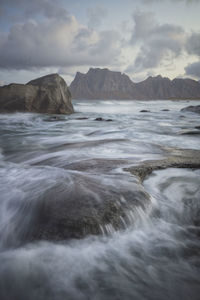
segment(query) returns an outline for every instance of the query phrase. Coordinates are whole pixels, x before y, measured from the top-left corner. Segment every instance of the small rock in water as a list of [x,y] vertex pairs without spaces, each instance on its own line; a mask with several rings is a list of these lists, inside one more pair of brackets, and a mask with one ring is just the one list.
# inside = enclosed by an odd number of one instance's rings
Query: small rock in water
[[105,121],[109,122],[114,121],[112,119],[108,119]]
[[87,117],[80,117],[76,118],[76,120],[85,120],[89,118]]
[[140,112],[151,112],[148,110],[140,110]]
[[101,117],[99,117],[94,120],[96,121],[103,121],[105,120]]
[[168,109],[163,109],[160,111],[171,111]]

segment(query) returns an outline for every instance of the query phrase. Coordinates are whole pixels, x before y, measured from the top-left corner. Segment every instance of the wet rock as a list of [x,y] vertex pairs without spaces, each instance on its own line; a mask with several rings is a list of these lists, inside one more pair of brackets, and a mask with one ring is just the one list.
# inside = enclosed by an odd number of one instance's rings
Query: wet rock
[[186,168],[199,169],[200,167],[200,151],[198,150],[191,150],[175,149],[170,153],[169,157],[161,160],[157,160],[147,161],[142,163],[137,166],[135,166],[128,168],[123,169],[132,173],[132,174],[136,176],[142,181],[155,170],[159,170],[169,168]]
[[87,120],[89,118],[87,117],[80,117],[76,118],[76,120]]
[[96,121],[103,121],[105,120],[101,117],[99,117],[94,120]]
[[115,168],[122,167],[123,165],[127,165],[128,161],[129,160],[117,159],[109,159],[98,158],[94,159],[88,159],[78,162],[68,163],[63,167],[69,170],[75,170],[83,172],[92,172],[104,174],[112,171],[114,167]]
[[151,111],[147,110],[140,110],[140,112],[144,113],[149,112]]
[[99,117],[94,120],[96,121],[103,121],[110,122],[114,120],[110,119],[105,119],[101,117]]
[[190,112],[193,112],[199,114],[200,114],[200,105],[196,105],[198,106],[188,106],[180,110],[183,111],[188,112],[186,111]]
[[[52,240],[56,241],[74,238],[82,238],[88,235],[98,235],[104,233],[109,233],[109,231],[123,229],[134,221],[133,219],[134,209],[139,206],[145,209],[150,200],[148,195],[141,186],[135,181],[129,179],[125,180],[108,176],[101,177],[95,176],[87,176],[79,174],[72,174],[69,179],[69,183],[65,182],[58,182],[42,195],[36,216],[37,216],[32,224],[32,231],[31,235],[27,236],[27,240]],[[132,210],[132,221],[129,217]]]
[[163,109],[160,111],[171,111],[168,109]]
[[68,114],[74,112],[73,107],[71,101],[71,95],[66,83],[63,78],[56,74],[51,74],[46,76],[33,80],[24,85],[25,84],[11,84],[6,86],[0,87],[0,112],[34,112],[38,113],[59,114]]
[[200,126],[195,126],[195,130],[196,129],[200,130]]
[[179,133],[182,135],[200,135],[200,131],[198,130],[186,130]]

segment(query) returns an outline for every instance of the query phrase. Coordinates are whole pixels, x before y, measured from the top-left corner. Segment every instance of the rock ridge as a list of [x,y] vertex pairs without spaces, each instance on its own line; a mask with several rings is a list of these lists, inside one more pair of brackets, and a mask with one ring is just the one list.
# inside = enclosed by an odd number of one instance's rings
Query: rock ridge
[[132,100],[147,100],[170,99],[200,99],[200,82],[190,79],[182,79],[178,78],[171,80],[168,78],[159,75],[155,77],[150,76],[145,80],[135,84],[126,74],[119,72],[111,71],[108,69],[90,68],[88,72],[85,74],[78,72],[75,77],[70,86],[70,90],[72,94],[72,99],[101,99]]

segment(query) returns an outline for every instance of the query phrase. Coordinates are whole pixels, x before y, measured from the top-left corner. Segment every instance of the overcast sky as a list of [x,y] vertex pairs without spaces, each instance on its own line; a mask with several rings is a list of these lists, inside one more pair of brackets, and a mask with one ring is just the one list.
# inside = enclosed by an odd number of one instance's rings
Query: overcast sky
[[0,0],[0,84],[6,84],[12,82],[20,82],[24,83],[34,78],[51,73],[57,72],[64,77],[69,85],[77,71],[87,72],[90,67],[107,68],[127,73],[133,81],[140,81],[151,75],[162,75],[170,78],[181,77],[189,77],[200,80],[200,0],[86,0]]

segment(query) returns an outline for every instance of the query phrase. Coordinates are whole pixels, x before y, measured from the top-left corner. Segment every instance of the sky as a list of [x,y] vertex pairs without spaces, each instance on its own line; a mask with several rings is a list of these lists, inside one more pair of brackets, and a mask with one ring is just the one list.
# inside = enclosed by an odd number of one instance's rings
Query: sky
[[69,85],[78,71],[86,73],[90,67],[108,68],[114,71],[125,73],[135,82],[141,81],[150,76],[162,75],[171,79],[176,78],[192,78],[200,81],[200,0],[73,0],[0,0],[0,85],[8,84],[12,82],[19,83],[25,83],[32,79],[52,73],[59,73]]

